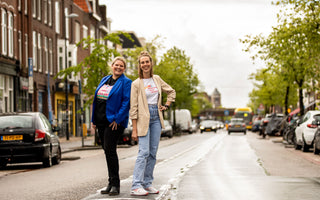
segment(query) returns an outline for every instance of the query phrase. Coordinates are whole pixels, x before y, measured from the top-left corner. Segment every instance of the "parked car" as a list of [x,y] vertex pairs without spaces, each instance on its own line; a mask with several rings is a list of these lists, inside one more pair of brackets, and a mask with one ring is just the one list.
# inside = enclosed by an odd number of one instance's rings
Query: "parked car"
[[313,150],[314,154],[319,154],[320,152],[320,120],[316,120],[316,122],[315,120],[316,124],[318,127],[315,133],[313,145]]
[[216,132],[218,128],[217,125],[216,121],[212,120],[204,120],[200,122],[200,131],[201,133],[205,132],[209,132],[213,131]]
[[261,120],[257,119],[253,122],[253,123],[251,131],[254,132],[256,132],[260,130],[260,128]]
[[273,135],[277,134],[280,131],[281,125],[282,122],[285,117],[284,118],[284,114],[280,113],[274,113],[270,115],[272,116],[271,117],[267,125],[265,130],[265,134],[269,135]]
[[228,126],[228,134],[230,134],[232,132],[244,132],[242,133],[246,134],[246,129],[247,131],[246,125],[243,119],[244,118],[232,118],[231,121]]
[[315,135],[316,129],[317,131],[318,126],[316,123],[317,120],[320,120],[320,111],[318,111],[312,110],[314,111],[309,111],[304,114],[302,118],[299,122],[298,125],[295,130],[295,149],[302,149],[303,152],[308,152],[309,148],[313,146],[313,142]]
[[[175,109],[175,114],[176,124],[181,130],[181,131],[185,132],[192,133],[192,126],[191,128],[192,119],[190,110],[186,109],[177,109],[176,111]],[[173,110],[171,113],[171,124],[173,124]]]
[[192,131],[193,133],[197,132],[198,128],[198,125],[196,121],[194,119],[191,124]]
[[44,167],[50,167],[54,164],[59,164],[61,160],[61,149],[58,136],[53,132],[59,131],[59,127],[52,128],[50,123],[46,116],[39,112],[25,112],[23,113],[12,113],[0,114],[0,161],[1,167],[5,167],[9,163],[41,162],[42,162]]
[[271,119],[271,114],[265,114],[267,115],[263,118],[262,118],[259,128],[259,135],[262,135],[263,138],[267,137],[266,136],[266,128],[268,124],[270,119]]
[[173,130],[171,125],[169,121],[168,120],[164,120],[164,125],[166,127],[161,130],[161,137],[165,137],[172,138],[173,136]]
[[133,146],[137,144],[137,141],[135,141],[131,138],[132,130],[132,123],[131,119],[128,120],[128,124],[127,128],[125,128],[123,133],[120,137],[118,141],[118,144],[127,144]]

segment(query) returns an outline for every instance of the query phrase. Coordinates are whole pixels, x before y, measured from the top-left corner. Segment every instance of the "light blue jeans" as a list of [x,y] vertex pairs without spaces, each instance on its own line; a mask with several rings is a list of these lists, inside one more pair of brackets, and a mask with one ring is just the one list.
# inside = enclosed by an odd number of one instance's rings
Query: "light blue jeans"
[[139,136],[139,150],[133,174],[133,178],[132,189],[143,188],[147,188],[152,186],[153,178],[153,173],[156,162],[156,156],[160,139],[161,133],[161,125],[157,105],[149,105],[150,118],[149,127],[148,131],[146,136]]

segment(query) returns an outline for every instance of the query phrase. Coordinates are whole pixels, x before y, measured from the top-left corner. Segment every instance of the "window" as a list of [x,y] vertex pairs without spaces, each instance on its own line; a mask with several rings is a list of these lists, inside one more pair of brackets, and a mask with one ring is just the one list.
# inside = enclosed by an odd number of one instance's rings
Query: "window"
[[28,13],[28,0],[24,0],[25,4],[24,2],[24,12],[26,16]]
[[75,43],[76,43],[80,42],[81,38],[80,33],[81,29],[80,31],[80,23],[76,22],[75,25]]
[[[92,24],[90,30],[90,37],[93,39],[95,39],[95,28]],[[90,53],[92,53],[94,46],[94,45],[92,42],[90,48]]]
[[60,6],[59,2],[56,1],[55,4],[55,27],[56,33],[60,33]]
[[64,48],[60,46],[59,49],[59,54],[58,52],[59,60],[59,72],[63,70],[64,70],[64,64],[63,60],[64,56],[63,51],[64,53],[63,49]]
[[42,72],[42,66],[43,68],[42,63],[42,53],[41,44],[42,46],[41,41],[41,35],[42,34],[38,33],[38,42],[37,40],[38,44],[38,55],[37,53],[38,59],[38,66],[39,72]]
[[18,41],[19,55],[19,59],[22,65],[22,35],[21,31],[18,31]]
[[[65,38],[68,39],[69,37],[69,18],[67,17],[65,19],[65,35],[66,33]],[[65,16],[69,16],[68,15],[68,8],[65,8]]]
[[38,18],[39,22],[41,19],[42,12],[41,11],[42,7],[41,9],[41,1],[43,0],[38,0],[37,3],[38,12],[37,10]]
[[10,11],[8,14],[8,45],[9,43],[8,48],[9,52],[8,52],[10,57],[13,57],[13,47],[14,46],[13,42],[14,44],[13,39],[14,41],[13,36],[13,15]]
[[88,36],[88,27],[84,25],[83,26],[83,38],[87,38]]
[[49,62],[48,46],[48,39],[46,36],[44,39],[44,55],[45,53],[44,58],[45,72],[46,74],[49,73],[49,65],[48,60]]
[[43,11],[44,15],[44,23],[47,24],[48,18],[48,4],[47,0],[43,0],[43,7],[44,13]]
[[13,77],[10,76],[0,75],[0,112],[12,112],[14,111],[13,96]]
[[33,33],[33,67],[35,72],[37,69],[37,61],[36,63],[37,59],[37,34],[34,30]]
[[53,39],[49,38],[49,62],[48,60],[50,73],[52,76],[53,72],[53,47],[52,40]]
[[52,1],[50,0],[48,0],[48,25],[51,26],[52,24]]
[[25,41],[24,45],[26,46],[24,46],[25,52],[25,64],[27,67],[28,69],[28,55],[29,57],[28,52],[28,36],[29,35],[25,34]]
[[36,6],[37,4],[36,0],[32,0],[32,14],[33,18],[36,18]]
[[7,55],[7,13],[5,9],[1,9],[1,18],[2,40],[2,53],[3,55]]
[[21,11],[21,0],[18,0],[18,11]]
[[59,56],[59,71],[62,71],[63,69],[63,57],[61,56]]

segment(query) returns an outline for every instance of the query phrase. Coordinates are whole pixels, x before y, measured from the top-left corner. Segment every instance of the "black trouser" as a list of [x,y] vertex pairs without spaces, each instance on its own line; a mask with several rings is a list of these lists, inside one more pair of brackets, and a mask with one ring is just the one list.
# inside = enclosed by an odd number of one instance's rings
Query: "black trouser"
[[120,125],[117,126],[117,130],[112,130],[112,127],[109,127],[110,123],[111,122],[107,122],[105,126],[97,126],[98,130],[98,132],[101,142],[102,147],[104,150],[107,164],[108,168],[108,173],[109,177],[108,182],[109,180],[109,185],[118,187],[120,186],[119,169],[119,162],[117,153],[117,149],[116,149],[119,137],[123,134],[124,130],[124,127]]

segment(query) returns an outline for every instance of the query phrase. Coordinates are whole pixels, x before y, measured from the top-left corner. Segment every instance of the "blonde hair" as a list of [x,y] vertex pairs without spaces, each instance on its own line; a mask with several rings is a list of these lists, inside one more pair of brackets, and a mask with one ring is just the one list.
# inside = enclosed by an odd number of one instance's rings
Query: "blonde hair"
[[113,66],[115,62],[119,60],[123,62],[124,66],[125,69],[126,67],[126,62],[124,58],[119,56],[117,57],[115,57],[112,62],[111,66]]
[[139,67],[138,65],[139,70],[138,68],[139,78],[141,78],[142,80],[143,76],[143,72],[140,66],[140,59],[143,57],[149,57],[150,62],[151,64],[150,77],[154,76],[153,75],[153,63],[151,55],[146,51],[142,51],[139,56],[138,59]]

